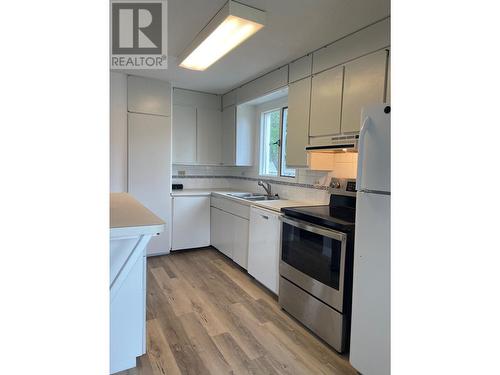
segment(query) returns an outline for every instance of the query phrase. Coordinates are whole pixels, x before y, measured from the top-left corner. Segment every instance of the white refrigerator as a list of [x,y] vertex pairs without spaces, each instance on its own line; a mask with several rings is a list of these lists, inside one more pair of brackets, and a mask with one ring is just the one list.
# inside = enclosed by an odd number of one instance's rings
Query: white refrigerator
[[361,117],[362,125],[359,138],[358,151],[357,198],[353,280],[353,292],[350,355],[350,364],[363,375],[390,375],[390,159],[390,106],[386,103],[363,108]]

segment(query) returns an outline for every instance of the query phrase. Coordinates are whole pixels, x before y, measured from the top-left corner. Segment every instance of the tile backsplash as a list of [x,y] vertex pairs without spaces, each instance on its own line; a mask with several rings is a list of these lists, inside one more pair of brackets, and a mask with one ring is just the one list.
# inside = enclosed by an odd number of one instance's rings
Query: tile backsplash
[[277,193],[281,198],[328,203],[329,195],[326,188],[333,176],[354,178],[356,169],[356,160],[352,156],[345,156],[341,155],[335,162],[333,171],[315,171],[307,169],[297,169],[295,178],[260,176],[256,167],[199,166],[174,164],[172,168],[172,183],[182,183],[185,189],[206,189],[213,188],[237,190],[256,192],[263,192],[262,188],[257,185],[257,181],[261,179],[271,183],[273,194]]

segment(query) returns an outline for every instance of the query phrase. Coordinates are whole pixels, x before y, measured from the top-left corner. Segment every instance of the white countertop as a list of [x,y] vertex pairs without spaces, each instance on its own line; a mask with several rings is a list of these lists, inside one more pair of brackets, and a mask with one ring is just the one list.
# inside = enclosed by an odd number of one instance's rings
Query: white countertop
[[157,233],[163,232],[165,228],[165,222],[144,206],[130,195],[126,193],[110,193],[110,232],[112,237],[127,235],[133,235]]
[[251,193],[253,192],[237,191],[230,189],[184,189],[182,190],[178,190],[172,191],[171,195],[174,197],[179,196],[209,196],[213,194],[217,196],[232,200],[245,205],[258,207],[279,212],[280,212],[281,208],[289,207],[310,206],[316,206],[327,204],[315,201],[306,201],[282,199],[265,201],[252,201],[228,195],[230,193]]

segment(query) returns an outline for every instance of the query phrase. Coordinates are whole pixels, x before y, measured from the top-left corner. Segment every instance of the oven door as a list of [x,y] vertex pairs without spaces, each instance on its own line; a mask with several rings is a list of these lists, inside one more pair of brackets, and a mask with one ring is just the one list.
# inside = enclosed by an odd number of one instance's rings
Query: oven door
[[344,274],[346,251],[346,234],[297,219],[284,216],[279,218],[282,222],[281,249],[280,275],[330,306],[339,312],[343,311]]

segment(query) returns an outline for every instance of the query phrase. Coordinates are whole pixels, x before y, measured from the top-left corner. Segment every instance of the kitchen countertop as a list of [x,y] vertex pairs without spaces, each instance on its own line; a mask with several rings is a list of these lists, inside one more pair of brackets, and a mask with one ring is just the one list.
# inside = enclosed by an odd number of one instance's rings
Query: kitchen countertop
[[124,235],[149,234],[163,232],[165,228],[165,222],[145,207],[130,195],[126,193],[110,193],[110,232],[112,237]]
[[233,189],[228,188],[224,189],[225,188],[218,189],[220,188],[215,188],[213,189],[188,189],[176,190],[172,190],[171,196],[175,197],[176,196],[208,196],[212,194],[212,192],[225,193],[230,193],[239,192],[241,191],[236,191]]
[[265,201],[252,201],[228,195],[230,193],[251,193],[253,192],[237,191],[230,189],[184,189],[182,190],[178,190],[172,191],[171,195],[174,197],[179,196],[208,196],[212,195],[235,201],[241,204],[244,204],[250,206],[254,206],[278,212],[280,212],[281,208],[288,207],[313,206],[328,204],[326,203],[310,201],[306,201],[282,199]]

